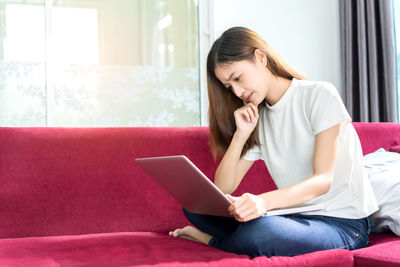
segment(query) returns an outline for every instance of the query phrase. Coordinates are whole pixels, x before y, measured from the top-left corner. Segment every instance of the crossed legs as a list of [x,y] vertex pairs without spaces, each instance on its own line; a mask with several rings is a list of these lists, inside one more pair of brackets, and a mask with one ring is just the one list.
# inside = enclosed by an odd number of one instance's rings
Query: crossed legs
[[195,227],[189,226],[170,232],[171,236],[185,238],[213,246],[221,249],[225,251],[248,255],[252,257],[263,255],[270,256],[292,256],[322,250],[342,248],[347,249],[353,249],[365,247],[368,241],[369,224],[367,219],[347,219],[322,216],[291,215],[287,216],[273,216],[263,217],[244,223],[239,223],[235,219],[205,215],[194,214],[184,210],[184,214]]

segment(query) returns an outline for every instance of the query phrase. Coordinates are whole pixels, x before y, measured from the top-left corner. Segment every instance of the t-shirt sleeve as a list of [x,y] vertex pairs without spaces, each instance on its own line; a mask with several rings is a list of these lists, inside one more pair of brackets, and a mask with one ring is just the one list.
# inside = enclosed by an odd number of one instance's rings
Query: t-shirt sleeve
[[259,146],[255,145],[253,148],[249,149],[243,157],[243,159],[250,161],[255,161],[261,159],[262,159],[261,151]]
[[335,86],[327,82],[322,82],[319,86],[313,88],[310,99],[308,107],[311,126],[315,135],[337,124],[342,123],[342,127],[348,123],[352,120]]

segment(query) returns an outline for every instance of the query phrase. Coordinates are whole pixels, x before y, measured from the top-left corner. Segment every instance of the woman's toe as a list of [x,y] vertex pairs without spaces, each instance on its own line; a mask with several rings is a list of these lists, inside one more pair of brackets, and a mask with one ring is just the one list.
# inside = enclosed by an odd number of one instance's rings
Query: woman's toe
[[179,237],[180,233],[180,229],[176,229],[173,233],[174,238],[175,237]]

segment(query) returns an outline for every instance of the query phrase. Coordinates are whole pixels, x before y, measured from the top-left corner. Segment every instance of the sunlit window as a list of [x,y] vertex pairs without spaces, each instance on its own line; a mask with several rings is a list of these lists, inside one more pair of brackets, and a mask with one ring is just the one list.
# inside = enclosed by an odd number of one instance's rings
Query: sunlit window
[[98,22],[98,14],[96,9],[84,8],[53,7],[53,10],[51,20],[51,29],[48,35],[51,48],[49,58],[55,62],[68,63],[99,64],[99,45]]
[[45,39],[43,38],[45,35],[45,18],[44,13],[45,11],[43,6],[26,5],[16,4],[5,4],[5,33],[3,43],[4,41],[4,60],[9,61],[30,61],[45,62]]
[[200,102],[197,0],[66,0],[60,1],[54,0],[10,1],[0,5],[0,126],[80,126],[84,127],[101,126],[195,126],[200,125]]

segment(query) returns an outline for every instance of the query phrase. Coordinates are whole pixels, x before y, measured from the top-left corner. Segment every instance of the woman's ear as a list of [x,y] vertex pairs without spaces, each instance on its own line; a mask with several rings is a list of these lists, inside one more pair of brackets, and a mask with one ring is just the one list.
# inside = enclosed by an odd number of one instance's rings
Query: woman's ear
[[256,60],[264,66],[267,66],[267,58],[265,54],[259,49],[256,49],[254,52]]

